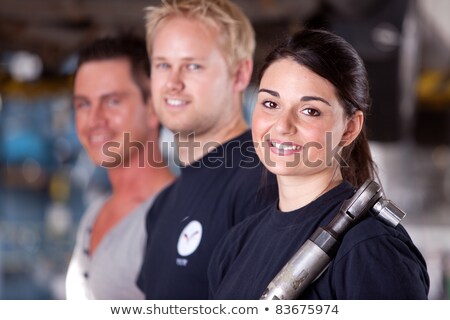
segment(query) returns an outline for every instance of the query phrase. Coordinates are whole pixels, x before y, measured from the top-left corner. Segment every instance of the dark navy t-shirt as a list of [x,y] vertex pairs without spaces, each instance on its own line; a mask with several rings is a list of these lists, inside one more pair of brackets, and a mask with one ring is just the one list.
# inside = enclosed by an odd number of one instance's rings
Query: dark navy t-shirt
[[274,176],[267,174],[268,182],[264,181],[263,168],[254,150],[250,131],[249,131],[217,148],[189,166],[181,169],[181,174],[174,183],[160,193],[148,213],[146,224],[148,237],[144,260],[138,281],[138,285],[145,294],[147,299],[208,299],[207,269],[212,252],[218,242],[231,227],[270,204],[278,195],[274,184],[276,184]]
[[[353,196],[354,190],[350,183],[344,182],[304,207],[291,212],[280,212],[277,208],[277,204],[268,207],[261,212],[245,220],[230,231],[223,242],[218,246],[212,258],[209,269],[210,289],[210,297],[216,299],[259,299],[270,282],[300,247],[318,227],[327,225],[337,213],[343,201]],[[301,294],[300,299],[427,299],[429,280],[424,259],[402,226],[392,227],[370,216],[352,228],[344,237],[336,255],[325,272]]]

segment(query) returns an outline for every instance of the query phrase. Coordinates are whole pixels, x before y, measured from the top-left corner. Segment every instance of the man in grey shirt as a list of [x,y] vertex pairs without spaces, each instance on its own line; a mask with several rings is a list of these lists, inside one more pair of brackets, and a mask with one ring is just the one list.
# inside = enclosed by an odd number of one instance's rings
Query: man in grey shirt
[[142,261],[146,237],[145,224],[145,215],[157,193],[174,179],[170,171],[164,163],[158,146],[159,130],[159,122],[154,114],[150,100],[149,83],[149,75],[150,69],[144,40],[124,35],[119,37],[99,39],[80,52],[79,65],[75,75],[73,104],[75,109],[76,125],[78,135],[82,144],[95,164],[106,167],[112,187],[112,194],[108,197],[94,202],[83,217],[78,232],[76,244],[66,279],[66,295],[68,299],[142,299],[144,296],[135,283]]

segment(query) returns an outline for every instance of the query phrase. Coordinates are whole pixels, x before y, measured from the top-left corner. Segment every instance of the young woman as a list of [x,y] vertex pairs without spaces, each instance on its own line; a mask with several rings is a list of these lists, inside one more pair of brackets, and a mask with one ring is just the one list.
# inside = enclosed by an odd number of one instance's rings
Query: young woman
[[[254,144],[259,157],[267,169],[277,176],[279,191],[278,202],[237,225],[217,248],[210,263],[209,274],[211,299],[259,299],[270,282],[299,248],[318,227],[328,224],[337,213],[343,201],[351,197],[355,189],[375,174],[368,144],[364,131],[364,118],[369,108],[369,91],[366,72],[362,61],[354,49],[340,37],[325,31],[303,30],[270,53],[261,72],[257,104],[254,111],[252,127]],[[429,280],[424,259],[402,226],[392,227],[373,217],[368,217],[354,227],[345,235],[336,255],[325,272],[301,294],[300,299],[427,299]]]

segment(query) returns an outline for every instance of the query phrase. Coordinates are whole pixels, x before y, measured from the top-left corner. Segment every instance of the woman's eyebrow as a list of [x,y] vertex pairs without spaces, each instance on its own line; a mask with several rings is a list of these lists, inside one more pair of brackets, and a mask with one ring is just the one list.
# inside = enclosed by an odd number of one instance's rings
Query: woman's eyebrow
[[[314,96],[304,96],[299,100],[304,102],[311,101],[320,101],[329,106],[331,106],[331,104],[326,100],[320,97]],[[258,90],[258,93],[263,92],[267,93],[275,97],[280,97],[280,94],[276,91],[268,89],[262,88]]]
[[271,95],[279,98],[280,96],[281,95],[277,92],[272,90],[262,88],[260,89],[259,89],[258,93],[263,92],[265,92]]
[[312,101],[320,101],[326,104],[326,105],[331,106],[331,104],[326,100],[320,97],[314,96],[306,96],[302,97],[300,101],[305,101],[303,102]]

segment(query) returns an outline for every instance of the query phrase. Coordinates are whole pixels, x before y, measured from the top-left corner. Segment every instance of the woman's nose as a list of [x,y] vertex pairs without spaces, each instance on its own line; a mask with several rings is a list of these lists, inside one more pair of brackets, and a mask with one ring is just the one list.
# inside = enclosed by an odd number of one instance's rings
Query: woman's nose
[[289,111],[291,110],[284,110],[279,116],[275,124],[275,129],[277,133],[285,135],[290,135],[295,133],[296,132],[296,128],[293,119],[292,115]]

